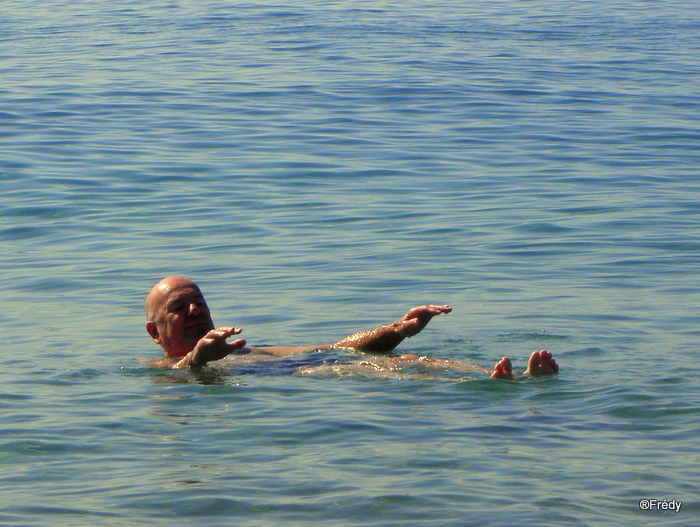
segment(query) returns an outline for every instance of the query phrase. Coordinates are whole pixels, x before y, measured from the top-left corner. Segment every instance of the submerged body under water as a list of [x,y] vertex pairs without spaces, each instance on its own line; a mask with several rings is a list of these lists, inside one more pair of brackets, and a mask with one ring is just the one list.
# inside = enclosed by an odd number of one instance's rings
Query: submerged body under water
[[386,354],[378,355],[359,352],[353,353],[334,350],[309,350],[309,351],[291,356],[273,358],[268,356],[233,356],[221,361],[210,363],[209,368],[228,378],[243,375],[255,375],[274,376],[295,375],[319,378],[341,377],[345,376],[375,378],[379,379],[464,380],[464,372],[478,373],[482,375],[490,374],[493,370],[463,362],[453,361],[426,356]]

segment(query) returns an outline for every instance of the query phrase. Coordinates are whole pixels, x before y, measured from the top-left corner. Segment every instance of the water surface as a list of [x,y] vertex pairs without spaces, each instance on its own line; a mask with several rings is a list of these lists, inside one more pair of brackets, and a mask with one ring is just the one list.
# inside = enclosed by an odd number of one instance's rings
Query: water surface
[[[698,513],[698,282],[700,20],[693,2],[445,1],[436,3],[343,1],[268,4],[210,1],[37,2],[14,0],[0,6],[0,240],[2,356],[0,383],[0,522],[10,525],[309,525],[694,525]],[[398,350],[490,365],[507,354],[521,370],[530,350],[548,348],[562,364],[560,377],[514,383],[491,381],[483,374],[466,381],[280,376],[273,366],[245,373],[222,365],[200,373],[155,371],[139,361],[160,354],[143,329],[142,301],[154,282],[174,273],[200,282],[218,324],[236,324],[251,344],[319,345],[400,317],[412,305],[448,302],[454,309]],[[639,510],[640,499],[681,500],[681,512]]]

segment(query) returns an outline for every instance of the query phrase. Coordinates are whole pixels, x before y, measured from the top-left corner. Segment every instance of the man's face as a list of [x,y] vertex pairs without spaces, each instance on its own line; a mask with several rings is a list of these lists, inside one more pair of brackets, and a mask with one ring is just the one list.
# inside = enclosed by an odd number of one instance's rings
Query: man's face
[[199,340],[214,327],[208,306],[199,288],[193,282],[182,280],[178,280],[160,285],[155,306],[156,319],[151,324],[151,329],[147,328],[154,340],[163,347],[167,356],[172,357],[182,357],[192,350]]

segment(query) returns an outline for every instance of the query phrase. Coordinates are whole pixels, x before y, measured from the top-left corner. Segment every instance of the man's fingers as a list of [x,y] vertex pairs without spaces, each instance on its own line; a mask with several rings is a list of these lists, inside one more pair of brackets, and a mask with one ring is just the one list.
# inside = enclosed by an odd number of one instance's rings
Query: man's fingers
[[224,340],[233,335],[242,333],[242,328],[230,327],[221,327],[209,331],[205,337],[209,339],[219,340],[223,339]]
[[238,339],[234,341],[226,344],[229,350],[230,351],[234,351],[243,348],[246,344],[247,343],[245,339]]
[[431,313],[435,315],[442,314],[446,314],[451,312],[452,308],[448,305],[429,305],[427,306],[426,306]]
[[423,305],[411,309],[399,322],[398,333],[405,337],[410,337],[415,335],[421,331],[429,322],[435,316],[449,313],[453,310],[449,305]]
[[240,334],[243,330],[241,328],[233,327],[219,327],[221,328],[217,328],[217,330],[227,334],[229,336],[236,334]]
[[431,318],[440,314],[446,314],[451,312],[452,308],[448,305],[422,305],[414,308],[410,310],[405,317],[405,319],[413,319],[411,318],[430,316]]

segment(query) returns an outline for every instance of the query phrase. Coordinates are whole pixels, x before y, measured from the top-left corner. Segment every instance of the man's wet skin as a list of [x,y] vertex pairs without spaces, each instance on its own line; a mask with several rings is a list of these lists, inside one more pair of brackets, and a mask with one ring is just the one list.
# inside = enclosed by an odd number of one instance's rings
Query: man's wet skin
[[[420,333],[434,317],[451,313],[452,307],[445,305],[427,304],[410,309],[405,315],[394,322],[373,329],[352,334],[333,344],[289,347],[285,346],[247,347],[245,339],[238,339],[228,342],[229,338],[242,333],[241,329],[234,326],[215,327],[208,306],[200,289],[194,282],[186,278],[173,276],[165,278],[153,287],[145,300],[145,309],[147,318],[146,329],[155,342],[163,348],[166,358],[155,362],[154,366],[170,368],[200,367],[233,354],[238,355],[242,354],[254,356],[286,355],[313,350],[336,349],[347,349],[375,354],[391,352],[404,340]],[[354,366],[360,370],[379,372],[399,372],[404,368],[418,365],[422,369],[479,372],[490,372],[481,367],[459,361],[434,358],[412,354],[397,356],[388,355],[378,356],[369,355],[365,358],[355,361]],[[549,352],[543,350],[532,354],[525,374],[535,376],[554,374],[558,372],[558,365]],[[500,379],[514,379],[511,361],[505,357],[494,366],[490,377]],[[346,370],[354,363],[350,361],[334,366]]]

